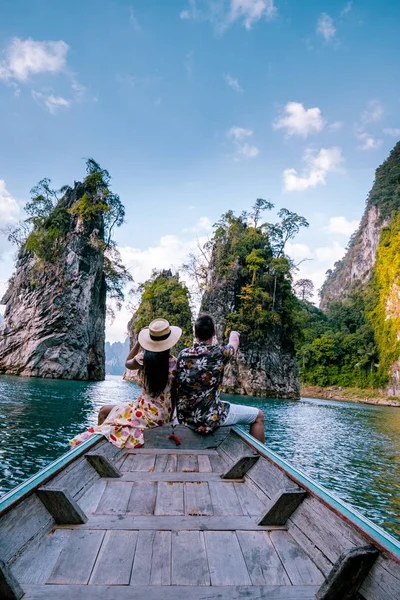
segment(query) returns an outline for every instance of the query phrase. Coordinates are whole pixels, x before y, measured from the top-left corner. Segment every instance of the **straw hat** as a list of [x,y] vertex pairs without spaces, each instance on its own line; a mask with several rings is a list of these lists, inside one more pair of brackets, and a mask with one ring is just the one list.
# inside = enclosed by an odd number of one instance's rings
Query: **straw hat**
[[146,350],[154,352],[162,352],[171,348],[177,343],[182,334],[182,329],[176,326],[170,326],[169,322],[165,319],[155,319],[150,324],[148,328],[141,330],[138,336],[138,340],[141,347]]

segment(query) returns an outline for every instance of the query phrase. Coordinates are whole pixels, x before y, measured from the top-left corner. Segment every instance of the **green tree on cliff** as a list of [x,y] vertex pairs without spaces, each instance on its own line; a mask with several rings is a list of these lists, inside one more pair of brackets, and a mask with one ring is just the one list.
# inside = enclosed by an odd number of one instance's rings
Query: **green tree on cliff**
[[136,334],[153,320],[157,318],[165,318],[173,325],[181,327],[183,332],[182,336],[178,343],[174,348],[173,353],[177,354],[183,347],[192,345],[193,341],[192,326],[192,316],[189,301],[189,292],[185,284],[180,281],[178,275],[173,275],[169,269],[165,271],[154,271],[150,279],[140,285],[138,290],[141,295],[141,299],[140,304],[131,322],[132,331],[128,332],[132,335]]

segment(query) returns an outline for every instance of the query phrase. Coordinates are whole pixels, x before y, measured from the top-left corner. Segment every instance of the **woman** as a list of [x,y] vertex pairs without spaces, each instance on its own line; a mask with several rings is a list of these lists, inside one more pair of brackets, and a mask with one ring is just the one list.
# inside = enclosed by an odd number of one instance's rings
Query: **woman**
[[176,358],[170,354],[170,350],[178,341],[182,334],[182,330],[178,327],[169,325],[168,321],[164,319],[155,319],[148,327],[141,330],[137,342],[129,354],[125,364],[128,369],[138,370],[138,382],[142,389],[140,397],[135,401],[118,405],[109,405],[102,408],[99,414],[99,425],[91,428],[86,432],[78,435],[70,441],[71,446],[75,447],[95,434],[100,433],[116,446],[120,448],[138,448],[144,444],[144,429],[161,426],[170,421],[172,413],[171,396],[171,388],[176,372]]

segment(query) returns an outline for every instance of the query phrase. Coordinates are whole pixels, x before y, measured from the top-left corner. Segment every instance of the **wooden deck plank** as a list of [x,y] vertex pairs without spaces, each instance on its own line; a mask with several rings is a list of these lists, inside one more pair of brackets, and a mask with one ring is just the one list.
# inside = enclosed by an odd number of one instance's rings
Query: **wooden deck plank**
[[[199,449],[208,449],[218,447],[221,443],[229,434],[230,430],[226,427],[219,427],[213,433],[206,435],[201,435],[193,431],[189,428],[183,425],[176,425],[174,432],[181,442],[181,448],[191,451],[196,451]],[[168,439],[172,431],[170,424],[159,427],[145,429],[144,434],[144,444],[145,448],[160,448],[164,449],[170,446],[172,450],[175,445],[173,441]]]
[[[183,449],[175,446],[171,446],[171,448],[150,448],[142,447],[142,448],[126,450],[126,454],[153,454],[160,455],[164,454],[168,455],[173,454],[187,454],[193,451],[189,449]],[[195,452],[196,455],[203,455],[214,456],[218,455],[217,449],[196,449]]]
[[212,468],[210,460],[210,457],[206,455],[199,455],[197,456],[199,467],[199,472],[206,473],[212,472]]
[[68,540],[67,544],[62,550],[56,563],[47,581],[50,584],[87,584],[105,533],[104,531],[84,531],[74,530]]
[[253,585],[291,585],[290,581],[279,557],[271,541],[267,532],[243,531],[237,531],[237,536],[246,564],[251,580]]
[[104,537],[102,545],[89,580],[89,584],[102,585],[129,585],[138,532],[134,531],[120,531],[107,531]]
[[96,510],[96,514],[125,514],[132,489],[132,483],[124,482],[121,479],[117,481],[113,480],[107,481],[107,485],[101,497],[100,501]]
[[293,585],[315,585],[322,584],[324,580],[324,576],[322,574],[312,561],[300,546],[298,546],[288,532],[275,531],[270,533],[270,537],[275,548],[291,581]]
[[179,454],[178,457],[177,472],[188,473],[193,473],[199,471],[197,456],[193,454]]
[[[124,472],[122,477],[117,481],[120,482],[155,481],[162,482],[175,482],[198,481],[211,481],[220,482],[221,478],[219,474],[215,473],[184,472],[141,472],[138,471],[134,472]],[[167,464],[167,469],[169,468]]]
[[93,514],[96,510],[100,501],[101,497],[105,490],[107,482],[103,479],[99,479],[93,483],[93,484],[77,502],[77,503],[86,515]]
[[124,459],[119,468],[121,472],[121,473],[130,472],[135,460],[135,455],[126,453],[125,459]]
[[157,495],[154,514],[157,515],[166,515],[173,516],[184,515],[184,495],[183,483],[159,482],[157,485]]
[[138,482],[133,485],[127,506],[126,513],[132,515],[144,516],[149,515],[153,515],[155,507],[157,490],[157,482]]
[[214,515],[208,483],[200,483],[194,482],[196,483],[184,483],[185,514],[193,516],[210,516]]
[[215,516],[234,515],[242,515],[244,514],[241,506],[233,483],[227,483],[220,481],[216,482],[212,481],[209,482],[209,487],[214,514]]
[[213,472],[221,474],[226,470],[228,464],[231,464],[227,462],[229,461],[224,461],[222,457],[220,455],[216,454],[209,457]]
[[157,454],[154,469],[155,472],[164,472],[166,468],[168,460],[168,455],[166,454]]
[[171,581],[171,531],[156,531],[153,541],[153,549],[151,565],[151,570],[150,585],[170,585]]
[[167,471],[165,472],[176,472],[177,470],[177,454],[169,454],[168,459],[167,465],[165,470]]
[[89,529],[98,530],[114,530],[118,529],[133,530],[222,530],[222,531],[231,530],[278,531],[286,531],[287,527],[262,527],[258,526],[256,518],[245,516],[216,516],[212,517],[208,516],[141,516],[101,515],[96,515],[89,517],[88,523],[74,527],[77,530],[85,530]]
[[234,531],[218,531],[204,531],[205,542],[212,585],[218,586],[251,585],[251,581],[249,575],[238,540]]
[[204,586],[210,586],[210,576],[206,552],[203,532],[197,531],[178,531],[172,533],[172,558],[171,585]]
[[141,585],[112,587],[108,586],[67,586],[48,585],[44,586],[28,586],[24,600],[76,600],[110,600],[117,591],[118,600],[174,600],[189,600],[245,600],[314,600],[314,595],[317,590],[317,586],[303,586],[299,587],[285,586],[230,586],[220,587],[208,586],[191,587],[185,586],[155,586],[149,587]]
[[156,455],[146,454],[134,454],[134,460],[130,467],[130,472],[150,472],[154,471]]
[[[138,534],[134,559],[130,583],[131,586],[148,586],[150,582],[153,548],[153,542],[156,531],[145,531],[138,531]],[[150,588],[145,587],[146,591],[143,597],[147,599],[148,589]],[[129,589],[132,595],[132,587]]]
[[45,583],[49,577],[56,563],[61,552],[66,545],[73,530],[67,529],[57,529],[53,532],[48,534],[36,543],[31,545],[16,561],[12,567],[12,571],[18,581],[22,584],[38,584]]
[[400,564],[397,564],[382,555],[380,555],[365,579],[361,587],[360,591],[363,596],[369,600],[398,600],[400,597]]
[[[236,493],[243,511],[243,514],[251,516],[259,516],[264,510],[265,512],[266,503],[262,502],[260,499],[248,485],[246,481],[245,483],[233,483]],[[266,502],[268,500],[265,496]]]

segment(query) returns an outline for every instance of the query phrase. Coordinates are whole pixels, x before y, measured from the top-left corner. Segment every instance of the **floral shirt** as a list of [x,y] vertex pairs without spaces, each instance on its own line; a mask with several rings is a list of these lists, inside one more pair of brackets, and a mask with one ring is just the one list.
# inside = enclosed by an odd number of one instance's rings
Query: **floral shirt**
[[193,347],[182,350],[179,355],[177,361],[177,413],[179,422],[183,423],[200,433],[212,432],[215,428],[223,424],[229,412],[229,404],[220,400],[220,390],[224,372],[224,367],[235,353],[232,345],[221,346],[196,343]]

